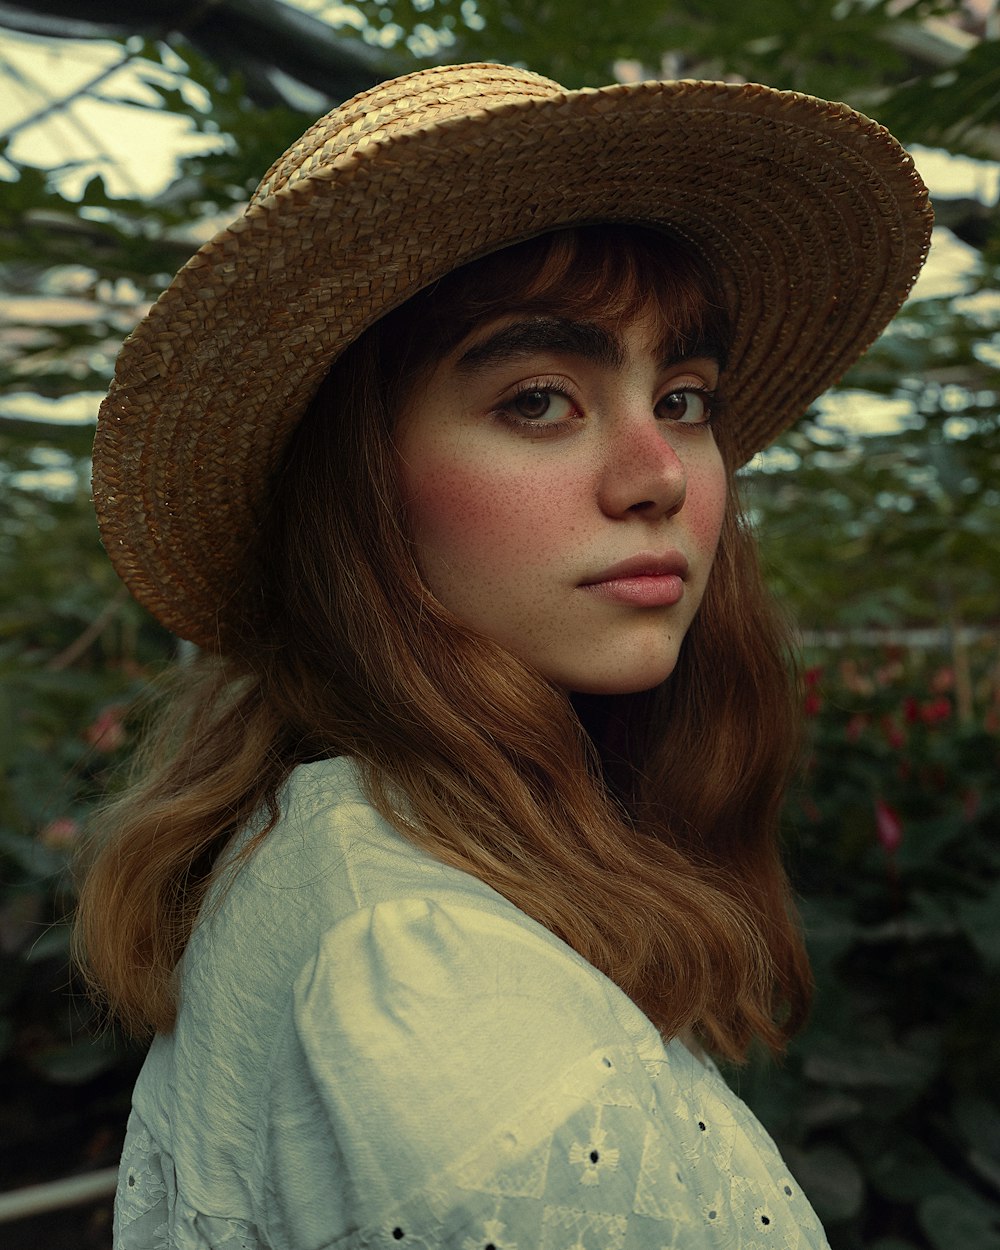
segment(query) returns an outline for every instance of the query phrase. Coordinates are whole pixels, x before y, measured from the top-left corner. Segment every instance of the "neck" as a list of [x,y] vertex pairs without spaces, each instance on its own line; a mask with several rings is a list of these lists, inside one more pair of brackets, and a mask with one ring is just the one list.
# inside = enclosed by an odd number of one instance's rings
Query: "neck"
[[581,724],[597,751],[605,784],[612,795],[627,806],[627,797],[631,789],[632,769],[628,754],[627,711],[630,696],[582,694],[575,693],[570,696],[571,704]]

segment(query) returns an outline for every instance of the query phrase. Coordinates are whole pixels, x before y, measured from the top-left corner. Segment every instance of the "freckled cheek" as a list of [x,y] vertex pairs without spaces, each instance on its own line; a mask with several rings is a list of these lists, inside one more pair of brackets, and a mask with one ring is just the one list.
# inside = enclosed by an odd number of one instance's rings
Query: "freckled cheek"
[[573,532],[565,485],[544,474],[505,473],[451,463],[443,463],[405,472],[403,485],[409,523],[421,557],[432,560],[488,562],[488,567],[528,567],[539,563]]
[[685,506],[689,528],[698,548],[704,555],[711,556],[716,549],[727,504],[727,486],[725,473],[720,461],[689,470]]

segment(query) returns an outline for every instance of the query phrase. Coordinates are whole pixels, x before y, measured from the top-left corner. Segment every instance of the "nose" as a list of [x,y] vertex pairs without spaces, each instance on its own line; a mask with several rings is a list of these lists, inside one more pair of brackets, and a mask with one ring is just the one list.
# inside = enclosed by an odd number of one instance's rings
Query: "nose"
[[599,490],[599,504],[606,515],[618,518],[634,515],[653,520],[671,516],[684,505],[687,486],[687,470],[670,439],[668,423],[657,419],[652,411],[624,414],[608,432],[603,452]]

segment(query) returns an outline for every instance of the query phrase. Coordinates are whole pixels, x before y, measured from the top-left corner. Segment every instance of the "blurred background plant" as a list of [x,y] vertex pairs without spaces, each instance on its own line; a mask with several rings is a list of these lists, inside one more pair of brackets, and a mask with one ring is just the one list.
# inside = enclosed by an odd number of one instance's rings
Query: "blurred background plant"
[[[0,95],[16,100],[0,156],[0,864],[0,1186],[8,1189],[114,1162],[141,1048],[93,1027],[93,1016],[67,968],[67,922],[74,903],[69,861],[94,802],[114,784],[142,722],[141,701],[178,644],[124,595],[101,550],[87,495],[92,421],[120,340],[190,252],[242,204],[272,159],[320,112],[384,76],[444,60],[516,60],[572,86],[649,76],[740,77],[844,99],[884,120],[928,165],[963,156],[966,187],[936,197],[938,271],[859,366],[744,474],[745,494],[776,591],[802,625],[811,749],[801,784],[788,804],[789,842],[820,987],[815,1015],[782,1068],[755,1064],[731,1077],[780,1140],[792,1169],[826,1221],[835,1250],[1000,1250],[1000,1063],[994,1035],[1000,1012],[1000,631],[996,593],[1000,554],[1000,215],[996,206],[1000,152],[1000,47],[995,0],[711,0],[601,0],[582,11],[577,0],[405,0],[337,5],[318,0],[221,0],[206,6],[151,0],[127,16],[109,0],[0,0]],[[11,1227],[15,1245],[107,1246],[107,1203],[64,1233]],[[128,157],[130,117],[172,124],[167,151]],[[51,72],[31,70],[41,49]]]
[[780,1142],[789,1166],[825,1219],[833,1247],[879,1249],[997,1247],[1000,1182],[1000,1117],[996,1025],[1000,1004],[1000,793],[997,786],[999,684],[996,637],[984,635],[969,644],[964,658],[974,697],[966,708],[955,668],[937,649],[898,645],[813,651],[814,666],[806,670],[806,706],[813,732],[809,767],[789,805],[794,861],[818,988],[813,1017],[780,1070],[760,1064],[732,1079]]

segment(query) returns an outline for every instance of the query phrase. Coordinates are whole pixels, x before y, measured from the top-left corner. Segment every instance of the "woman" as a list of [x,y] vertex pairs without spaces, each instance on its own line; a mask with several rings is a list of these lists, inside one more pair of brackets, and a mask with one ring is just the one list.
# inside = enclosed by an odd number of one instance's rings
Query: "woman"
[[157,1034],[136,1089],[116,1208],[119,1247],[484,1247],[825,1246],[822,1231],[763,1130],[721,1081],[706,1051],[738,1061],[756,1038],[776,1052],[804,1019],[808,968],[776,849],[776,820],[796,738],[784,632],[764,592],[733,486],[734,472],[856,359],[899,307],[925,256],[931,220],[924,190],[908,158],[885,131],[844,107],[754,86],[667,82],[572,93],[524,71],[481,65],[437,68],[381,85],[323,118],[269,172],[245,215],[192,259],[124,347],[95,442],[95,498],[109,554],[138,599],[203,651],[127,793],[106,813],[79,911],[81,948],[93,981],[128,1025]]

